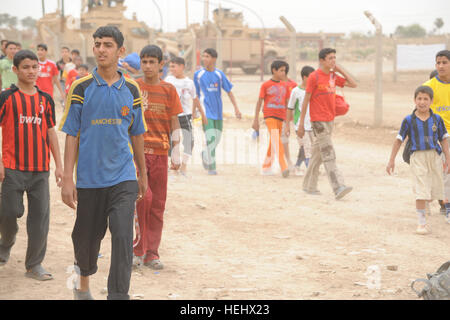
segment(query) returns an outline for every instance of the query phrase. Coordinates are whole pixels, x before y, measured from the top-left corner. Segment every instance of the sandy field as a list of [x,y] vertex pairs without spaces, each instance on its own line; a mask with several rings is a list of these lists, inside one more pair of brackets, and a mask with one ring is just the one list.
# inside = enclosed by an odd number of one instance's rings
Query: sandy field
[[[402,118],[413,109],[413,90],[427,79],[428,72],[418,72],[400,76],[397,83],[393,83],[390,74],[385,75],[383,103],[383,128],[373,128],[374,80],[370,75],[359,73],[356,65],[344,66],[358,78],[359,88],[343,92],[351,106],[350,113],[336,121],[334,137],[338,165],[346,182],[355,189],[341,201],[335,200],[323,169],[318,185],[323,195],[315,196],[307,195],[301,191],[302,177],[261,176],[258,162],[236,161],[235,148],[223,141],[219,147],[218,158],[231,155],[231,160],[218,162],[218,176],[208,176],[199,163],[200,144],[196,145],[188,177],[170,175],[163,236],[160,252],[165,269],[157,272],[146,267],[133,271],[130,292],[132,299],[294,299],[401,299],[418,299],[410,288],[411,280],[424,277],[449,259],[450,226],[439,213],[438,202],[432,203],[432,215],[427,217],[432,233],[426,236],[415,235],[416,217],[408,166],[398,156],[395,176],[387,176],[385,169],[392,145]],[[23,277],[26,245],[26,215],[19,220],[19,233],[8,264],[0,268],[0,299],[72,299],[72,292],[66,284],[72,278],[73,252],[71,233],[75,218],[74,212],[63,204],[52,173],[51,184],[51,221],[45,266],[54,276],[54,281],[40,282]],[[258,77],[233,75],[234,92],[243,113],[252,116],[260,85]],[[102,244],[98,273],[91,278],[91,292],[96,299],[106,299],[105,291],[110,260],[110,236],[108,232]],[[230,116],[224,120],[224,129],[247,131],[251,126],[250,116],[238,121]],[[267,147],[262,138],[259,146],[246,135],[247,150],[258,150],[262,155]],[[298,148],[296,140],[291,136],[291,157],[296,155]],[[225,95],[225,112],[231,112],[231,104]],[[62,151],[64,144],[64,135],[58,132]],[[58,104],[58,120],[63,112]],[[360,66],[363,71],[371,67]]]

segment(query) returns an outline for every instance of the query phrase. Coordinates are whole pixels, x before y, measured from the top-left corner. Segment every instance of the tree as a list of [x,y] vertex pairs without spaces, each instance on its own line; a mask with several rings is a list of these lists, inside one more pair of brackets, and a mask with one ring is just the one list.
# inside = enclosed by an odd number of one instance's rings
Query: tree
[[29,16],[25,17],[26,18],[21,19],[21,25],[25,28],[30,30],[35,28],[36,26],[36,20]]
[[396,36],[406,38],[414,38],[423,37],[426,35],[426,31],[423,27],[416,23],[417,24],[412,24],[408,26],[397,26],[395,33]]
[[436,31],[440,31],[440,29],[444,26],[444,22],[442,18],[436,18],[436,20],[434,22],[435,27],[434,29],[435,33]]

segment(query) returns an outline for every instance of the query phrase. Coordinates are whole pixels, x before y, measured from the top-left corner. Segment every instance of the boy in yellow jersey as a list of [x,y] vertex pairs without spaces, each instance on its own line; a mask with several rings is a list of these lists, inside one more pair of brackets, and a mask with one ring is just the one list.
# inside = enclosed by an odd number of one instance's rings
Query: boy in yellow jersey
[[[423,84],[430,87],[434,90],[434,99],[431,108],[434,113],[439,115],[443,118],[445,126],[448,132],[450,129],[450,50],[442,50],[437,53],[436,58],[436,69],[439,74]],[[450,174],[444,174],[446,218],[447,222],[450,223]]]

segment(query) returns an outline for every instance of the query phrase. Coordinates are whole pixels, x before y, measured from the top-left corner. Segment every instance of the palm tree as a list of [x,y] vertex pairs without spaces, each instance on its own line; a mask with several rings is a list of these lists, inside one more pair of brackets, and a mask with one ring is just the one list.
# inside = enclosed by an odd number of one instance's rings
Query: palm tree
[[444,22],[442,18],[436,18],[436,20],[434,21],[435,29],[433,30],[437,31],[441,31],[439,30],[444,26]]

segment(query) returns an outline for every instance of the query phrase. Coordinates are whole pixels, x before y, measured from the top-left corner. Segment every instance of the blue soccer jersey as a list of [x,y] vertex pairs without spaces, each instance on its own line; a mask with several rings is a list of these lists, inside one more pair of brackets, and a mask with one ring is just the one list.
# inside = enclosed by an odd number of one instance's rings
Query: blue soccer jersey
[[74,82],[68,94],[66,102],[66,109],[60,124],[60,130],[72,136],[79,136],[77,168],[77,188],[102,188],[112,186],[124,181],[136,180],[136,169],[134,163],[130,135],[135,136],[145,133],[147,129],[143,115],[142,101],[139,88],[136,82],[123,76],[117,82],[110,86],[99,76],[95,68],[91,74]]
[[222,89],[229,93],[233,86],[222,71],[217,69],[213,71],[208,71],[203,68],[194,73],[194,82],[196,89],[196,93],[205,109],[207,118],[214,120],[223,120],[223,106],[221,94]]

